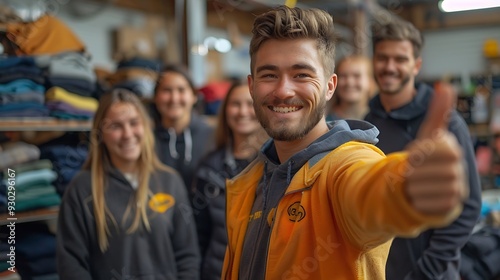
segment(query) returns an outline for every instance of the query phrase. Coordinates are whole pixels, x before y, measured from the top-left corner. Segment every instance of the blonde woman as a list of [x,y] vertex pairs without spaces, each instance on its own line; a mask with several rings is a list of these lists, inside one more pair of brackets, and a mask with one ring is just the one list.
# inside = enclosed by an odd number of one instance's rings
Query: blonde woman
[[186,190],[180,176],[172,169],[161,164],[154,151],[154,140],[148,115],[137,97],[131,92],[124,90],[115,90],[102,97],[93,122],[89,156],[82,171],[75,177],[67,190],[60,209],[58,231],[57,260],[60,279],[198,279],[199,258],[196,233]]

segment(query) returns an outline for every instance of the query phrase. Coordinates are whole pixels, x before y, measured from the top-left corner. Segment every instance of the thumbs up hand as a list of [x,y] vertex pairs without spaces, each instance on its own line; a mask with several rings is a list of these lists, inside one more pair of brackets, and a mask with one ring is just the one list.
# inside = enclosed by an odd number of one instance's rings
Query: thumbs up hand
[[466,179],[462,150],[455,136],[447,131],[449,114],[453,105],[454,96],[452,87],[448,84],[436,84],[434,96],[427,111],[427,115],[418,132],[417,139],[410,143],[406,149],[409,153],[407,176],[406,194],[410,202],[416,210],[424,214],[435,215],[444,215],[452,212],[468,195],[468,187]]

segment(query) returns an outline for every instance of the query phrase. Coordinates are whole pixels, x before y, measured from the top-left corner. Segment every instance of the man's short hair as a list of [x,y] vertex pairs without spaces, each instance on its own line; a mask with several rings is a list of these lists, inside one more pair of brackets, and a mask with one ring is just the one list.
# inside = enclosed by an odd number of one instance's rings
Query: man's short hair
[[326,74],[333,74],[335,66],[335,46],[336,36],[334,32],[333,17],[325,11],[313,8],[309,9],[294,8],[290,8],[286,6],[280,6],[259,16],[255,19],[252,32],[253,34],[250,44],[251,68],[252,75],[255,64],[255,55],[263,43],[270,39],[284,40],[309,38],[316,40],[320,56]]
[[377,44],[378,43],[385,40],[391,40],[402,41],[406,40],[410,41],[413,47],[414,58],[418,58],[421,54],[421,50],[424,42],[423,37],[418,29],[414,25],[409,22],[402,20],[394,18],[390,20],[385,22],[376,21],[372,26],[372,36],[373,52]]

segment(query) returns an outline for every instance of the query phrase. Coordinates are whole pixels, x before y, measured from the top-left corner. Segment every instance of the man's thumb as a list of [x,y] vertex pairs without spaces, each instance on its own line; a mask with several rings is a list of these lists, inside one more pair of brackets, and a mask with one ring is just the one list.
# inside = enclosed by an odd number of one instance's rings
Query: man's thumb
[[437,82],[434,87],[434,94],[427,111],[426,118],[420,127],[419,131],[417,135],[417,139],[424,139],[433,137],[437,133],[441,130],[447,130],[449,119],[449,114],[454,105],[455,96],[453,87],[448,83],[441,82]]

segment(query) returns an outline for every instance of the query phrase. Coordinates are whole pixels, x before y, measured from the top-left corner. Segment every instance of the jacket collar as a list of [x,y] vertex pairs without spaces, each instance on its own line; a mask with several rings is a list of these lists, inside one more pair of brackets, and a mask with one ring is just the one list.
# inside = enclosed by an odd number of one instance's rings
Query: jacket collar
[[380,94],[378,94],[369,102],[370,112],[381,118],[390,118],[398,120],[410,120],[418,117],[422,115],[427,111],[428,105],[432,96],[433,90],[431,87],[423,83],[416,83],[415,86],[417,92],[411,102],[389,112],[385,111],[380,100]]
[[[307,189],[311,187],[322,172],[324,168],[324,161],[322,161],[331,151],[325,152],[316,155],[299,169],[292,180],[301,180],[301,184],[289,184],[286,194]],[[248,190],[252,190],[255,188],[245,188],[245,186],[257,186],[263,174],[265,164],[261,157],[259,157],[250,164],[247,168],[248,172],[242,171],[239,176],[227,181],[227,183],[233,185],[236,178],[241,183],[231,188],[233,194],[244,193]]]

